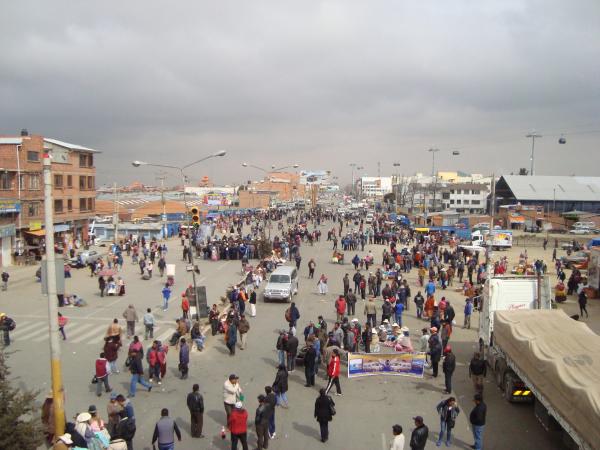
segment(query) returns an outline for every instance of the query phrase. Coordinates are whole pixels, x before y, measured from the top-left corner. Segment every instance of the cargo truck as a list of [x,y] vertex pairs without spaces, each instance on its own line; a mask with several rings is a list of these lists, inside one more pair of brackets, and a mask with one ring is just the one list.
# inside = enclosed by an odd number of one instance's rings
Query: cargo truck
[[498,311],[494,312],[494,330],[486,348],[486,359],[494,371],[496,384],[504,391],[504,397],[511,402],[533,402],[535,415],[546,430],[559,436],[566,448],[588,450],[600,448],[600,429],[598,425],[600,418],[600,337],[585,324],[574,320],[560,310],[541,310],[531,309]]
[[477,246],[488,247],[490,239],[493,250],[494,249],[507,249],[512,247],[513,239],[513,235],[511,230],[494,230],[490,231],[484,230],[475,230],[471,235],[472,245]]
[[[552,310],[550,282],[547,277],[495,277],[486,281],[482,295],[479,328],[479,342],[482,355],[492,370],[495,383],[502,391],[505,400],[515,403],[533,403],[536,416],[547,430],[554,430],[560,433],[563,441],[567,447],[589,449],[600,447],[590,442],[600,442],[600,432],[584,429],[574,422],[573,417],[581,413],[576,405],[564,400],[585,395],[581,387],[582,383],[596,383],[589,392],[596,398],[586,403],[587,410],[584,414],[597,419],[600,407],[600,349],[600,338],[559,310]],[[595,372],[594,377],[586,379],[588,372]],[[591,356],[590,350],[597,353]],[[598,433],[597,437],[589,433]],[[568,376],[562,373],[569,372]]]

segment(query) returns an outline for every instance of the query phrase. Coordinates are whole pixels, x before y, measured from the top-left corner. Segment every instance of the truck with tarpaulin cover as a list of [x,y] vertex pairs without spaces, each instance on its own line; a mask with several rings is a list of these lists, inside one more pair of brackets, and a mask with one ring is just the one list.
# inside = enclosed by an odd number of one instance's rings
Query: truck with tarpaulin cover
[[600,350],[600,337],[585,324],[568,316],[561,310],[532,310],[500,310],[494,313],[494,330],[490,344],[487,348],[488,362],[492,362],[497,385],[504,390],[504,397],[510,402],[518,402],[525,398],[534,403],[534,413],[547,431],[559,435],[567,449],[600,449]]

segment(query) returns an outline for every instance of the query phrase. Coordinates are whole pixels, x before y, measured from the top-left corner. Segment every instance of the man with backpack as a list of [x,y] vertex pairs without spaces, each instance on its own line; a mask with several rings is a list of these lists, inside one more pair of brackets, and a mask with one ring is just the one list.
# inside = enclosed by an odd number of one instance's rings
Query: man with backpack
[[16,324],[14,320],[6,315],[5,313],[0,313],[0,328],[3,332],[4,345],[9,347],[10,343],[10,331],[12,331],[16,328]]

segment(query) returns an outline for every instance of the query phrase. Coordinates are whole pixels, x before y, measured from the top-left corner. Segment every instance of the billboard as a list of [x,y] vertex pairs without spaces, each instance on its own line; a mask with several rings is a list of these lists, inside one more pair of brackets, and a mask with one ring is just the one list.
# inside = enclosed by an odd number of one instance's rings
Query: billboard
[[391,353],[387,354],[361,353],[348,353],[348,378],[377,375],[409,376],[411,377],[422,378],[424,373],[426,354],[421,352],[417,353]]

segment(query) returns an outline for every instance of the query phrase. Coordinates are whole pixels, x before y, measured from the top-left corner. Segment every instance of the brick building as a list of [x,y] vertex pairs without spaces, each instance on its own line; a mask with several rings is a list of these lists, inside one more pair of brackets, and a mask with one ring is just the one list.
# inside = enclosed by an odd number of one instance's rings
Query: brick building
[[[92,149],[36,135],[29,135],[24,129],[20,136],[0,136],[0,197],[4,203],[0,202],[0,236],[2,236],[2,265],[11,265],[11,255],[39,253],[44,234],[44,193],[42,159],[44,152],[49,152],[52,157],[51,167],[53,190],[54,221],[57,244],[63,244],[68,247],[75,239],[82,243],[87,237],[88,218],[95,216],[95,198],[96,194],[94,156],[98,152]],[[9,207],[2,208],[2,204]]]
[[300,183],[300,175],[298,174],[286,172],[270,172],[265,179],[248,186],[248,190],[251,191],[272,193],[278,201],[288,201],[304,199],[306,193],[305,190],[305,185]]

